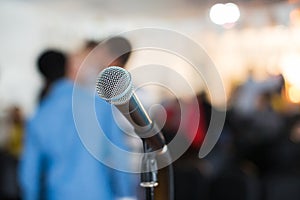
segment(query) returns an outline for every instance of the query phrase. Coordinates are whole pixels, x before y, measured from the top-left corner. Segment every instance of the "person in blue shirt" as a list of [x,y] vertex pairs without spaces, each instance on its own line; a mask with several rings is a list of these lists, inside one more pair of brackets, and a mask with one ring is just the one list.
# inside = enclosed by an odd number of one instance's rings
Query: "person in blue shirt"
[[[75,62],[68,67],[67,74],[67,78],[62,79],[53,84],[51,90],[39,106],[35,114],[28,122],[26,127],[25,142],[20,165],[20,181],[24,200],[35,200],[39,199],[60,200],[72,199],[73,200],[103,200],[126,199],[135,199],[135,187],[131,180],[132,175],[112,169],[99,161],[88,151],[85,145],[82,141],[78,132],[78,125],[74,120],[74,108],[72,102],[74,87],[74,80],[77,79],[81,80],[83,84],[87,74],[81,73],[82,77],[73,77],[79,69],[79,62]],[[104,134],[116,145],[120,148],[126,149],[125,140],[125,136],[115,123],[111,108],[109,104],[99,98],[95,97],[95,111],[98,121]],[[121,158],[110,150],[109,146],[104,143],[99,142],[96,146],[97,152],[108,159],[112,162],[123,164],[127,162],[126,158]],[[82,115],[78,120],[86,134],[91,134],[98,131],[91,123],[83,110]],[[79,109],[85,109],[80,106],[90,102],[90,94],[83,89],[79,88]],[[89,51],[85,49],[80,56],[76,56],[84,58]],[[102,58],[100,54],[98,58]]]

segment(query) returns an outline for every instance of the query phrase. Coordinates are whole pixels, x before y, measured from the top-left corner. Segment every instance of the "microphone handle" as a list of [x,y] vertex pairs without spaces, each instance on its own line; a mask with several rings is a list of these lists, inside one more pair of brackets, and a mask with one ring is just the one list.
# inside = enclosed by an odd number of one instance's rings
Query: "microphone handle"
[[152,121],[136,95],[133,92],[133,94],[129,101],[125,104],[119,105],[115,105],[118,109],[121,112],[134,128],[136,134],[143,140],[144,148],[144,152],[150,152],[161,149],[164,147],[165,143],[164,137],[158,128]]

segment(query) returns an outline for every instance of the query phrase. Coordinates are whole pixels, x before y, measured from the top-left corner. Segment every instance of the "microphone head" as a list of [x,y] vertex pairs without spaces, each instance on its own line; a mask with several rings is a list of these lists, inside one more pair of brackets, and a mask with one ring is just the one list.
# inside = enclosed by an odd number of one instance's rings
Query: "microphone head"
[[126,70],[120,67],[114,66],[112,66],[107,68],[100,72],[97,82],[96,87],[97,92],[100,97],[106,101],[114,105],[121,105],[127,103],[130,99],[133,94],[133,86],[131,77],[130,73]]

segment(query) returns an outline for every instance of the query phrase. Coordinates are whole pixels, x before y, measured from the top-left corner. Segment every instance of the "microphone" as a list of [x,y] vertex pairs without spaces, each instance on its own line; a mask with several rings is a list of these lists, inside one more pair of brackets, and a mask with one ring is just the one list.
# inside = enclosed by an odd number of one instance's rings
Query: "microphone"
[[130,73],[121,67],[111,66],[100,72],[96,85],[96,89],[99,96],[107,102],[115,106],[121,112],[134,128],[135,133],[141,138],[145,154],[143,156],[141,168],[142,171],[141,176],[141,181],[140,185],[146,189],[146,195],[147,199],[154,199],[154,189],[158,184],[158,168],[157,164],[160,163],[164,166],[168,165],[167,169],[169,188],[168,186],[169,199],[174,200],[174,192],[173,169],[171,163],[171,158],[163,136],[158,127],[152,121],[134,92],[134,88]]
[[125,117],[130,123],[133,127],[136,134],[142,139],[144,148],[144,152],[148,152],[147,153],[161,149],[166,152],[166,147],[164,138],[162,134],[155,124],[153,123],[148,114],[142,105],[140,101],[134,92],[134,88],[131,77],[130,73],[126,70],[120,67],[112,66],[107,68],[100,72],[97,82],[96,87],[97,92],[99,96],[107,102],[115,106]]

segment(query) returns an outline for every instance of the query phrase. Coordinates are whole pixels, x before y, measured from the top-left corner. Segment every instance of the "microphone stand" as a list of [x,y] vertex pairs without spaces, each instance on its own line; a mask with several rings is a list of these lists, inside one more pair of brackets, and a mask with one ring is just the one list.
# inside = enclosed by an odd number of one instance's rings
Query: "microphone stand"
[[158,181],[157,177],[158,173],[157,168],[157,161],[156,161],[154,153],[148,152],[146,143],[143,139],[144,154],[145,153],[142,159],[142,169],[140,186],[144,188],[145,188],[145,190],[146,200],[154,200],[154,190],[157,185],[158,187]]
[[[141,179],[140,186],[146,189],[145,190],[146,200],[154,200],[154,193],[155,189],[158,185],[158,176],[157,159],[157,155],[162,157],[158,159],[162,163],[170,163],[168,167],[168,173],[169,177],[168,182],[168,195],[170,200],[174,200],[174,196],[173,169],[171,162],[171,157],[165,144],[163,135],[162,134],[154,124],[151,129],[147,134],[151,133],[152,136],[147,138],[142,138],[144,155],[143,156],[141,166],[142,171],[141,175]],[[153,137],[157,138],[154,141]]]
[[[168,170],[169,178],[169,199],[173,200],[174,193],[173,184],[173,169],[171,164],[171,157],[164,139],[163,135],[160,130],[156,125],[150,118],[146,112],[144,108],[134,93],[126,104],[119,105],[115,105],[128,121],[133,125],[135,133],[142,139],[144,155],[143,156],[141,166],[142,173],[141,174],[141,187],[145,188],[146,196],[146,200],[154,200],[154,190],[158,183],[158,170],[157,165],[158,161],[165,166],[169,164]],[[157,162],[157,157],[159,159]]]
[[[97,91],[100,97],[112,104],[115,105],[124,116],[133,126],[136,134],[142,138],[144,151],[144,155],[142,160],[141,186],[145,188],[147,200],[154,200],[154,189],[158,184],[158,179],[157,158],[159,158],[159,163],[164,165],[169,164],[169,199],[173,200],[173,179],[171,162],[170,155],[164,138],[160,130],[152,121],[139,100],[133,91],[133,88],[130,73],[119,67],[114,66],[104,69],[100,74],[97,83]],[[119,88],[116,91],[115,88]]]

